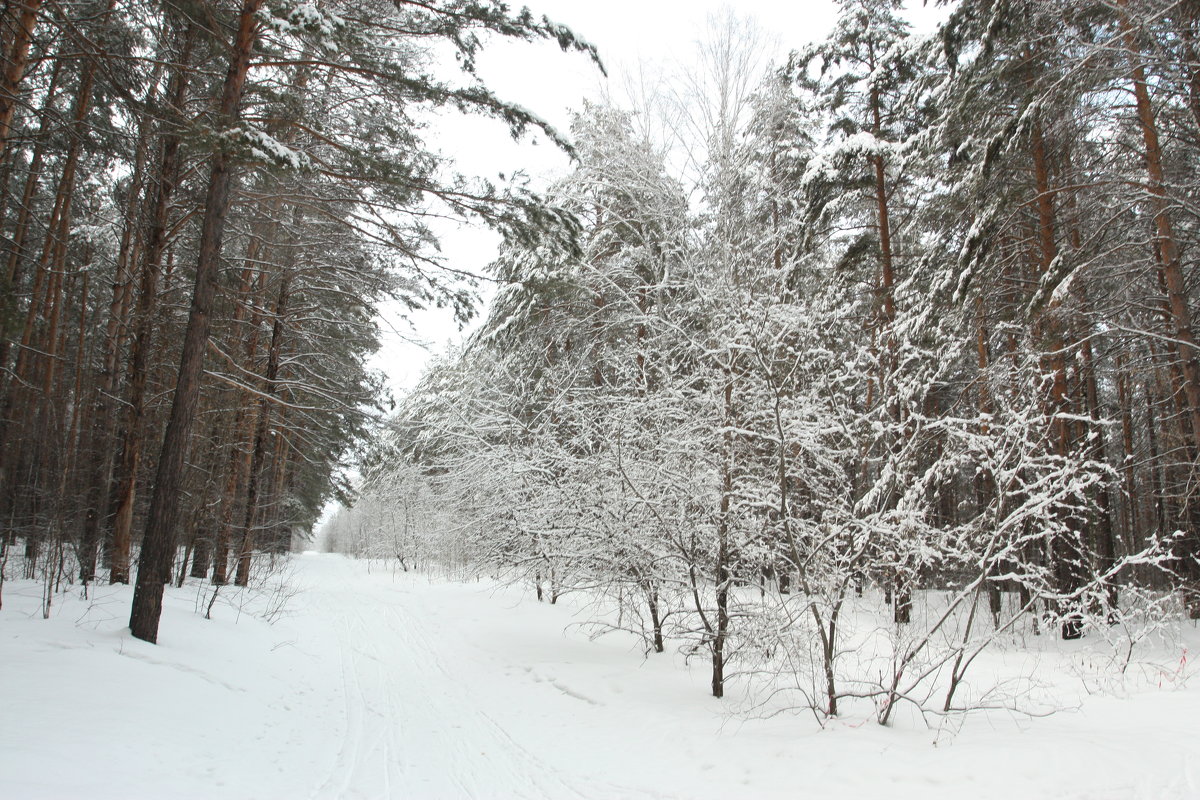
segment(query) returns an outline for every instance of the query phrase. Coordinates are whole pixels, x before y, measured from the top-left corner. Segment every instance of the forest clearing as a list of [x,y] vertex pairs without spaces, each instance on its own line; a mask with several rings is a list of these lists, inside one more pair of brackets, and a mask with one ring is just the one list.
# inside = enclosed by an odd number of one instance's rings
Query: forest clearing
[[1103,653],[1081,646],[1033,648],[1012,673],[1036,675],[1038,703],[1061,711],[1043,719],[995,711],[959,729],[952,719],[927,725],[905,716],[889,729],[852,714],[821,729],[808,717],[747,718],[707,696],[706,664],[672,655],[646,655],[638,637],[617,632],[591,641],[572,603],[539,604],[529,591],[484,581],[444,581],[333,555],[297,555],[287,584],[294,593],[272,624],[258,617],[273,599],[265,590],[238,607],[233,592],[203,620],[204,589],[194,582],[168,593],[164,614],[172,632],[155,647],[130,637],[119,612],[128,597],[127,587],[97,587],[87,601],[70,592],[52,620],[40,619],[38,585],[24,581],[9,586],[0,620],[0,682],[7,688],[0,744],[0,780],[9,798],[56,800],[64,796],[212,798],[591,798],[783,798],[811,796],[922,798],[1086,798],[1090,800],[1195,797],[1200,789],[1200,743],[1193,730],[1200,703],[1192,666],[1180,666],[1177,647],[1200,644],[1195,628],[1181,641],[1146,649],[1124,678],[1114,682],[1087,662]]

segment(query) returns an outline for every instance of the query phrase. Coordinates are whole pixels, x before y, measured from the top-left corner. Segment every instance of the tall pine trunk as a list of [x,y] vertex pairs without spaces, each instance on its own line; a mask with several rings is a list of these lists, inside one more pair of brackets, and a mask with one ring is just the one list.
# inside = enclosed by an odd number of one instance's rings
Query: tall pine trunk
[[[168,218],[172,199],[180,176],[181,118],[176,117],[175,127],[164,134],[153,203],[150,210],[135,312],[133,340],[127,372],[128,391],[121,450],[114,475],[113,522],[109,549],[110,583],[128,583],[134,506],[136,501],[136,485],[143,449],[143,421],[159,283],[167,241]],[[190,57],[196,34],[196,27],[190,23],[182,34],[178,67],[172,76],[169,97],[175,113],[181,116],[188,89]]]
[[[219,260],[233,177],[233,167],[229,154],[221,148],[214,154],[205,205],[192,299],[170,416],[167,423],[138,566],[137,582],[131,611],[130,628],[135,637],[154,643],[157,638],[164,584],[169,578],[174,556],[179,507],[190,435],[196,413],[218,276]],[[255,16],[263,0],[244,0],[217,117],[225,128],[236,120],[260,24]]]
[[[1129,0],[1117,0],[1121,10],[1120,21],[1131,66],[1130,73],[1138,120],[1144,147],[1144,160],[1148,181],[1147,188],[1155,225],[1157,254],[1161,279],[1166,289],[1166,303],[1176,361],[1172,367],[1181,386],[1188,427],[1186,445],[1189,463],[1195,465],[1200,455],[1200,353],[1192,322],[1184,274],[1167,192],[1162,148],[1150,96],[1149,83],[1134,29],[1128,15]],[[1192,530],[1182,544],[1179,559],[1188,582],[1187,601],[1189,615],[1194,619],[1200,618],[1200,531]],[[1184,498],[1185,507],[1200,505],[1200,497]]]

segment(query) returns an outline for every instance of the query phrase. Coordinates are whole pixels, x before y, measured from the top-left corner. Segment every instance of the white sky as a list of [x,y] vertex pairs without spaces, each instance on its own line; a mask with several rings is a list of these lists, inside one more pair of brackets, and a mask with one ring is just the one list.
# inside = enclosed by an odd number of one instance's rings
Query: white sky
[[[581,109],[584,99],[599,99],[606,92],[619,103],[630,85],[651,76],[687,70],[710,18],[730,9],[738,16],[751,18],[764,33],[763,63],[782,60],[790,50],[824,38],[836,16],[834,0],[742,0],[733,6],[726,0],[528,0],[532,11],[570,27],[576,34],[596,45],[608,72],[607,80],[583,54],[563,54],[554,43],[493,42],[479,58],[479,74],[499,97],[526,107],[565,133],[573,110]],[[461,172],[495,178],[497,174],[523,170],[540,186],[566,171],[569,160],[549,143],[514,143],[498,123],[455,117],[439,124],[429,143],[457,160]],[[383,315],[383,347],[371,365],[387,374],[390,389],[397,397],[415,385],[432,353],[444,352],[448,344],[463,339],[448,312],[433,310],[413,315],[411,328],[393,313]],[[443,250],[454,267],[479,272],[494,258],[499,241],[492,233],[477,228],[448,226],[441,234]],[[940,13],[917,0],[908,0],[910,17],[918,31],[931,30]]]

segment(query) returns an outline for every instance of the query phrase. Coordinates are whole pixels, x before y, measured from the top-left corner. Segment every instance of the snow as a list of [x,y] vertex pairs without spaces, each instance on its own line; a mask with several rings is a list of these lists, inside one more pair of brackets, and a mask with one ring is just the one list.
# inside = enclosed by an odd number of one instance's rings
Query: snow
[[332,37],[347,25],[344,20],[335,14],[320,8],[318,3],[302,0],[290,8],[285,6],[273,9],[261,9],[257,15],[261,22],[278,33],[298,35],[306,32],[316,34],[321,45],[327,49],[333,48]]
[[838,138],[816,153],[807,166],[801,182],[804,186],[817,181],[832,181],[849,160],[856,157],[882,157],[886,160],[892,157],[902,148],[898,145],[876,137],[868,132],[858,132],[847,136]]
[[[223,588],[210,621],[202,618],[207,599],[200,584],[169,590],[159,646],[133,640],[124,628],[129,587],[97,587],[88,601],[73,593],[57,598],[50,620],[41,619],[39,583],[8,581],[0,618],[0,680],[5,688],[0,731],[0,798],[178,798],[794,798],[800,796],[920,798],[1200,798],[1200,690],[1186,683],[1187,661],[1158,677],[1163,689],[1088,694],[1066,660],[1045,653],[1038,674],[1054,687],[1066,711],[1044,718],[998,716],[970,718],[958,733],[913,725],[885,729],[858,717],[818,728],[810,717],[745,718],[728,712],[737,702],[706,697],[707,664],[672,654],[644,656],[639,642],[622,633],[591,639],[567,597],[556,606],[537,603],[518,588],[443,581],[335,556],[309,554],[295,559],[291,586],[299,590],[273,625],[253,614],[286,598],[286,587],[250,595]],[[1193,653],[1200,638],[1191,627],[1184,632]]]
[[288,147],[264,132],[248,128],[236,127],[230,129],[224,134],[229,140],[239,143],[247,149],[249,156],[255,160],[292,170],[303,170],[311,168],[311,161],[307,155],[301,151]]

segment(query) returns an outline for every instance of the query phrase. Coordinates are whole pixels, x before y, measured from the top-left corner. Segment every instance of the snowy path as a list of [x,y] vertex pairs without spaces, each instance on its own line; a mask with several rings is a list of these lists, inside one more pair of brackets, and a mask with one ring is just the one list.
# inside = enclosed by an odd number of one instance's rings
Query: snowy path
[[236,593],[224,589],[211,621],[203,619],[206,596],[199,585],[169,592],[158,647],[131,639],[125,626],[129,587],[100,587],[85,598],[63,595],[49,621],[38,614],[39,584],[6,583],[0,619],[0,798],[20,800],[172,798],[176,800],[626,800],[834,797],[1127,800],[1200,798],[1200,688],[1181,683],[1171,690],[1073,697],[1084,707],[1046,719],[977,718],[954,738],[921,727],[882,729],[862,719],[838,720],[821,731],[804,715],[748,720],[728,715],[730,704],[707,697],[705,664],[672,653],[645,658],[633,637],[619,633],[591,641],[566,603],[549,607],[512,588],[434,581],[332,556],[297,557],[289,614],[273,626],[251,616]]
[[438,633],[431,629],[429,609],[422,607],[417,594],[384,584],[369,583],[346,561],[323,559],[319,562],[320,581],[305,598],[310,610],[337,624],[345,711],[344,732],[330,773],[313,798],[370,798],[415,797],[477,798],[504,796],[536,798],[565,798],[589,796],[506,733],[472,696],[470,676],[458,664],[447,663],[437,644]]

